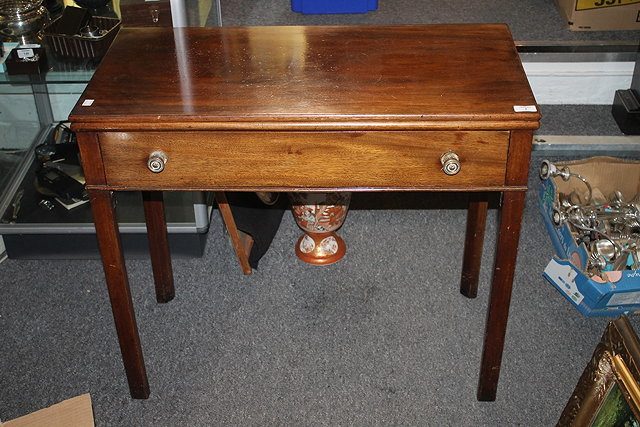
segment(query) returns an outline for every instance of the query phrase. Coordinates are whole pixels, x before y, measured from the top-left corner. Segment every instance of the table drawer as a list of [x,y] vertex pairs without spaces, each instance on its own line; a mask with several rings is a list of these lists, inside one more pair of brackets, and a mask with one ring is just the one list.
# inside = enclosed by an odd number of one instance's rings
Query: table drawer
[[[219,189],[292,188],[353,188],[357,187],[398,189],[429,188],[467,188],[500,186],[504,185],[509,133],[500,131],[419,131],[405,132],[383,131],[361,132],[245,132],[227,131],[159,132],[106,132],[98,134],[108,186],[117,187],[176,188],[186,187]],[[440,158],[446,151],[453,151],[459,156],[461,168],[456,175],[444,174]],[[166,157],[164,169],[158,173],[151,172],[147,166],[149,155],[155,151],[161,151]]]

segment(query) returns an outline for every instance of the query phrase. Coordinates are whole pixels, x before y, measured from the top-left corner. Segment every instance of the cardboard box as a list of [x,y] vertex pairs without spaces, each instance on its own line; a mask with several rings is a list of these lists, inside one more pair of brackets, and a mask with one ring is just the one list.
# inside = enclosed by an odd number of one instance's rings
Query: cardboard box
[[94,420],[90,394],[85,394],[64,401],[47,408],[29,414],[4,423],[0,422],[0,427],[34,427],[38,426],[59,427],[65,427],[69,426],[80,427],[94,427]]
[[555,0],[556,4],[571,31],[596,31],[619,30],[640,30],[640,0]]
[[[586,190],[585,184],[578,179],[572,178],[566,181],[559,177],[553,177],[542,181],[539,197],[539,206],[542,212],[543,220],[555,249],[556,255],[545,268],[544,276],[557,290],[581,312],[587,316],[615,316],[640,310],[640,270],[611,271],[604,273],[602,278],[598,276],[590,277],[586,272],[590,252],[584,243],[577,244],[576,237],[567,224],[556,226],[553,220],[553,211],[554,203],[558,203],[558,193],[569,194],[574,191],[583,195]],[[620,190],[627,201],[640,192],[640,161],[623,160],[610,157],[595,157],[577,161],[554,163],[558,167],[568,166],[571,172],[577,173],[586,178],[594,189],[594,198],[601,198],[597,193],[607,196],[615,190]]]
[[557,6],[570,29],[574,31],[597,31],[620,30],[640,30],[640,0],[555,0]]

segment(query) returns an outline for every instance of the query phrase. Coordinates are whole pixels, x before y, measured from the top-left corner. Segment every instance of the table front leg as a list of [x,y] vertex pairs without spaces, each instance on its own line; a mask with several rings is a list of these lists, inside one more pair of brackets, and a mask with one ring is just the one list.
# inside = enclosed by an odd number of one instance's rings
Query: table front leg
[[462,270],[460,292],[465,296],[469,298],[476,298],[477,292],[483,247],[488,205],[488,197],[486,193],[470,193],[469,200]]
[[481,401],[495,401],[504,344],[518,248],[522,216],[525,204],[526,193],[522,191],[504,193],[500,212],[493,278],[488,309],[477,398]]
[[165,215],[163,196],[162,191],[143,191],[142,193],[149,248],[156,292],[156,299],[158,303],[165,303],[170,301],[175,297],[175,292],[172,268]]
[[106,279],[111,306],[131,395],[134,398],[145,399],[149,397],[150,392],[131,295],[117,222],[115,215],[113,192],[109,191],[97,190],[89,190],[90,201],[96,229],[96,233]]

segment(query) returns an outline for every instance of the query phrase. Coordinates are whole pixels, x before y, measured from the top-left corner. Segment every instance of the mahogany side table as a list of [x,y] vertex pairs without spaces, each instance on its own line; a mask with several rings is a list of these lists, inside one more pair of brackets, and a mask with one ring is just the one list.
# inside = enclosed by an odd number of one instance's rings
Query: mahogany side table
[[[122,29],[69,117],[77,135],[117,332],[132,397],[148,398],[149,388],[115,215],[113,190],[142,190],[157,297],[163,303],[175,296],[161,190],[218,191],[219,205],[241,264],[251,241],[237,232],[223,192],[229,191],[441,191],[470,193],[461,286],[461,292],[470,298],[476,295],[487,209],[487,192],[501,192],[501,202],[495,260],[477,396],[481,400],[495,400],[506,329],[527,181],[533,129],[538,128],[540,115],[507,26],[502,24],[462,25],[284,27],[158,28]],[[323,173],[307,173],[321,165]]]

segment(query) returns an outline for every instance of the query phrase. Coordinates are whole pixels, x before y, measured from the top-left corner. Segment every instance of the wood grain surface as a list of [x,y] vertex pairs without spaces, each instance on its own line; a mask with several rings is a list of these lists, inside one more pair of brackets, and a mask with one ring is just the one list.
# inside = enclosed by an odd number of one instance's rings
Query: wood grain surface
[[[224,190],[321,191],[417,190],[422,191],[503,191],[494,268],[478,389],[479,400],[495,400],[506,330],[526,189],[533,130],[539,126],[540,115],[507,26],[501,24],[317,27],[254,27],[122,29],[69,117],[77,133],[115,320],[132,397],[147,398],[149,391],[110,190],[217,190],[224,211]],[[461,290],[466,296],[476,296],[487,207],[485,195],[479,194],[471,198]],[[147,223],[157,250],[154,264],[169,260],[165,223],[161,216],[161,199],[146,195]],[[450,149],[460,156],[461,171],[452,177],[443,173],[439,157]],[[146,168],[150,153],[161,149],[168,158],[163,171],[155,174]],[[162,301],[173,296],[171,283],[157,280],[171,275],[167,267],[155,275]],[[242,263],[248,247],[234,229],[230,235]],[[236,229],[228,209],[225,225]]]
[[[465,188],[500,186],[504,184],[509,133],[492,131],[480,132],[462,132],[427,131],[419,132],[178,132],[167,138],[165,132],[107,132],[99,134],[108,187],[135,186],[151,188],[197,188],[256,189],[293,188],[303,189],[360,187],[408,189],[423,188]],[[461,170],[457,175],[445,175],[439,157],[450,149],[460,156]],[[149,154],[155,150],[162,150],[168,158],[164,171],[160,173],[151,173],[146,166]]]
[[364,128],[409,123],[416,127],[450,122],[449,127],[461,126],[509,129],[538,127],[539,112],[514,112],[514,105],[536,105],[506,24],[473,25],[304,27],[139,28],[122,29],[69,118],[78,129],[106,129],[247,128],[257,129],[261,126],[294,126],[302,123],[320,128],[346,122]]

